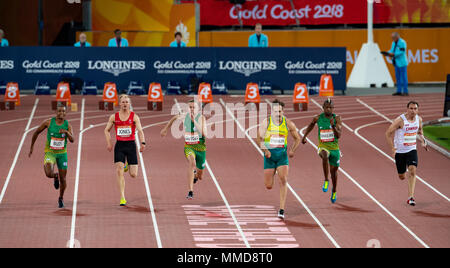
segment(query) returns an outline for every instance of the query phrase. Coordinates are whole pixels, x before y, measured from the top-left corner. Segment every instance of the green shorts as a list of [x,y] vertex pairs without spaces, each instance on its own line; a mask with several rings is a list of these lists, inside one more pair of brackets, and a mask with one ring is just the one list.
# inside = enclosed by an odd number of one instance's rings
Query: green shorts
[[289,165],[289,161],[287,153],[287,149],[269,149],[271,156],[270,158],[266,158],[264,155],[264,169],[276,169],[281,166],[287,166]]
[[67,153],[60,153],[58,154],[50,152],[46,152],[44,156],[44,165],[49,163],[53,165],[54,164],[56,163],[59,170],[67,170],[68,164],[68,162]]
[[190,147],[185,147],[184,149],[184,153],[186,157],[186,158],[190,155],[194,155],[196,161],[196,165],[197,169],[202,170],[205,168],[206,164],[206,151],[197,151]]
[[329,162],[330,165],[332,166],[339,167],[340,163],[340,150],[330,150],[323,148],[319,148],[318,153],[319,155],[321,151],[326,151],[328,156]]

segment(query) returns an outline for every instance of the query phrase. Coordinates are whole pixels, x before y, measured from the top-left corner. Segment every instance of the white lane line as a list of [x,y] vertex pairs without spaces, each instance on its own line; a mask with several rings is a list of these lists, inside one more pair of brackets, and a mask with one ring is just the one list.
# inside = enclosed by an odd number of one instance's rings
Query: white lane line
[[80,125],[80,129],[78,145],[77,158],[76,171],[75,182],[73,202],[72,215],[71,227],[69,244],[69,248],[74,248],[75,246],[75,230],[77,206],[78,194],[79,183],[80,169],[81,158],[82,144],[83,133],[89,129],[93,127],[92,125],[85,129],[83,129],[84,127],[84,114],[85,104],[85,100],[83,97],[82,101],[81,110]]
[[[392,213],[385,207],[376,199],[363,187],[353,178],[341,167],[339,169],[340,173],[341,172],[351,181],[364,193],[373,201],[392,218],[403,228],[412,236],[423,246],[428,249],[430,247],[426,244],[414,233],[404,224]],[[307,139],[307,140],[317,151],[318,147],[308,138]],[[304,137],[304,130],[308,127],[306,126],[300,130],[300,134]]]
[[[368,125],[361,126],[356,129],[355,132],[356,135],[363,140],[368,144],[393,162],[395,163],[395,161],[392,157],[388,155],[372,143],[370,142],[357,132],[364,127],[366,127],[374,124],[366,124]],[[423,183],[432,190],[445,199],[449,202],[450,202],[450,200],[447,196],[443,194],[434,187],[428,183],[423,179],[420,176],[416,175],[416,178]],[[356,100],[359,102],[370,110],[384,119],[389,122],[392,123],[393,121],[387,117],[371,107],[364,102],[359,99]],[[427,139],[427,142],[432,143],[428,141]],[[382,122],[377,122],[380,123]]]
[[[207,161],[205,161],[206,167],[211,176],[212,179],[228,210],[241,236],[246,247],[249,248],[251,247],[237,219],[222,190],[214,174]],[[182,111],[177,100],[175,98],[174,101],[176,105],[179,112],[182,113]]]
[[37,106],[39,102],[39,98],[38,97],[35,101],[32,111],[28,120],[28,122],[25,129],[18,147],[14,158],[8,174],[3,187],[2,191],[0,195],[0,204],[1,204],[7,189],[10,180],[16,164],[22,148],[26,137],[30,129],[29,129],[35,113]]
[[[289,184],[288,182],[287,184],[288,188],[300,203],[314,220],[319,226],[327,237],[337,249],[341,247],[339,245],[326,229],[318,219],[312,212],[300,197],[293,189]],[[234,120],[236,124],[245,135],[250,141],[252,144],[263,157],[265,155],[255,142],[249,135],[233,114],[228,108],[222,99],[220,99],[221,104],[224,106],[227,112]]]
[[152,199],[149,185],[148,180],[145,164],[142,153],[140,151],[140,145],[139,136],[137,132],[137,130],[135,135],[138,151],[139,156],[141,164],[140,164],[142,171],[144,179],[145,189],[146,189],[147,197],[151,213],[155,235],[157,243],[158,248],[162,248],[162,244],[160,235],[157,221],[154,206]]

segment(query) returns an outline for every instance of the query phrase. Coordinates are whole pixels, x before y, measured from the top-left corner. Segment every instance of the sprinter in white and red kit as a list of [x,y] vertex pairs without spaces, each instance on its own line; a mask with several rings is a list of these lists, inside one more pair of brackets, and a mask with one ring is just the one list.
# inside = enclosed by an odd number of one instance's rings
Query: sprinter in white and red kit
[[395,119],[386,132],[386,139],[392,151],[392,155],[395,159],[398,175],[401,181],[405,179],[408,171],[408,192],[409,196],[407,202],[410,206],[415,206],[414,192],[416,180],[416,171],[418,164],[417,145],[416,147],[417,139],[421,141],[421,145],[428,151],[427,144],[423,135],[422,118],[418,115],[419,111],[419,104],[414,101],[410,101],[407,105],[407,109],[406,113],[401,115]]

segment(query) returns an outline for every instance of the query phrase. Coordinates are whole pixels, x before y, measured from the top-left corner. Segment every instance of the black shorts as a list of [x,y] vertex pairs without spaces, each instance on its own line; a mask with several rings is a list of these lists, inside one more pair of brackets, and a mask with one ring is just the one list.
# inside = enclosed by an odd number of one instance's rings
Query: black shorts
[[129,165],[137,165],[138,163],[136,145],[135,141],[117,141],[115,145],[114,152],[114,163],[121,162],[125,164],[126,160],[127,161]]
[[395,161],[398,173],[399,174],[403,174],[407,171],[407,167],[412,166],[416,166],[417,168],[418,163],[418,159],[417,150],[413,150],[407,153],[396,153],[395,157]]

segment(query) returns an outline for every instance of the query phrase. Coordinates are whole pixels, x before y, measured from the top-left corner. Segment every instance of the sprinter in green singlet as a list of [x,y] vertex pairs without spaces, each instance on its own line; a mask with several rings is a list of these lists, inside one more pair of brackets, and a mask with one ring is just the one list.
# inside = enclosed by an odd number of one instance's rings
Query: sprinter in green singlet
[[188,200],[193,199],[193,187],[197,180],[202,180],[204,170],[206,163],[206,149],[205,138],[207,134],[206,121],[205,117],[200,113],[198,104],[193,100],[189,102],[189,112],[174,116],[161,131],[161,136],[163,137],[167,135],[168,130],[176,119],[183,120],[185,135],[184,133],[185,142],[184,153],[188,163],[188,179],[189,191],[187,197]]
[[[71,125],[65,120],[66,112],[66,106],[58,106],[56,112],[56,117],[44,121],[36,130],[33,134],[29,155],[31,157],[34,145],[40,133],[47,129],[47,138],[44,153],[45,151],[44,162],[44,170],[47,177],[54,179],[54,188],[60,190],[60,195],[58,201],[58,208],[64,208],[64,201],[63,203],[64,193],[67,185],[66,178],[68,165],[67,152],[67,139],[72,143],[74,142]],[[58,168],[58,172],[54,172],[54,165],[56,164]]]
[[[287,191],[287,179],[289,167],[289,162],[288,157],[292,158],[301,141],[301,139],[297,131],[295,124],[284,116],[284,103],[276,99],[272,103],[271,114],[268,118],[263,120],[257,133],[257,139],[264,153],[264,175],[265,185],[268,190],[272,189],[274,182],[274,177],[277,172],[280,182],[280,209],[278,215],[279,219],[284,219],[285,215],[285,207]],[[287,137],[290,132],[294,139],[294,144],[288,149]]]
[[334,105],[329,97],[323,104],[323,113],[314,117],[312,121],[308,126],[302,141],[303,145],[307,142],[306,137],[313,129],[316,123],[318,126],[318,138],[319,142],[318,149],[318,154],[322,159],[323,169],[325,180],[322,188],[323,192],[327,192],[329,182],[328,175],[330,172],[333,185],[331,198],[331,202],[335,204],[337,197],[336,198],[337,182],[337,173],[340,163],[340,151],[338,142],[342,133],[342,124],[341,117],[333,113]]

